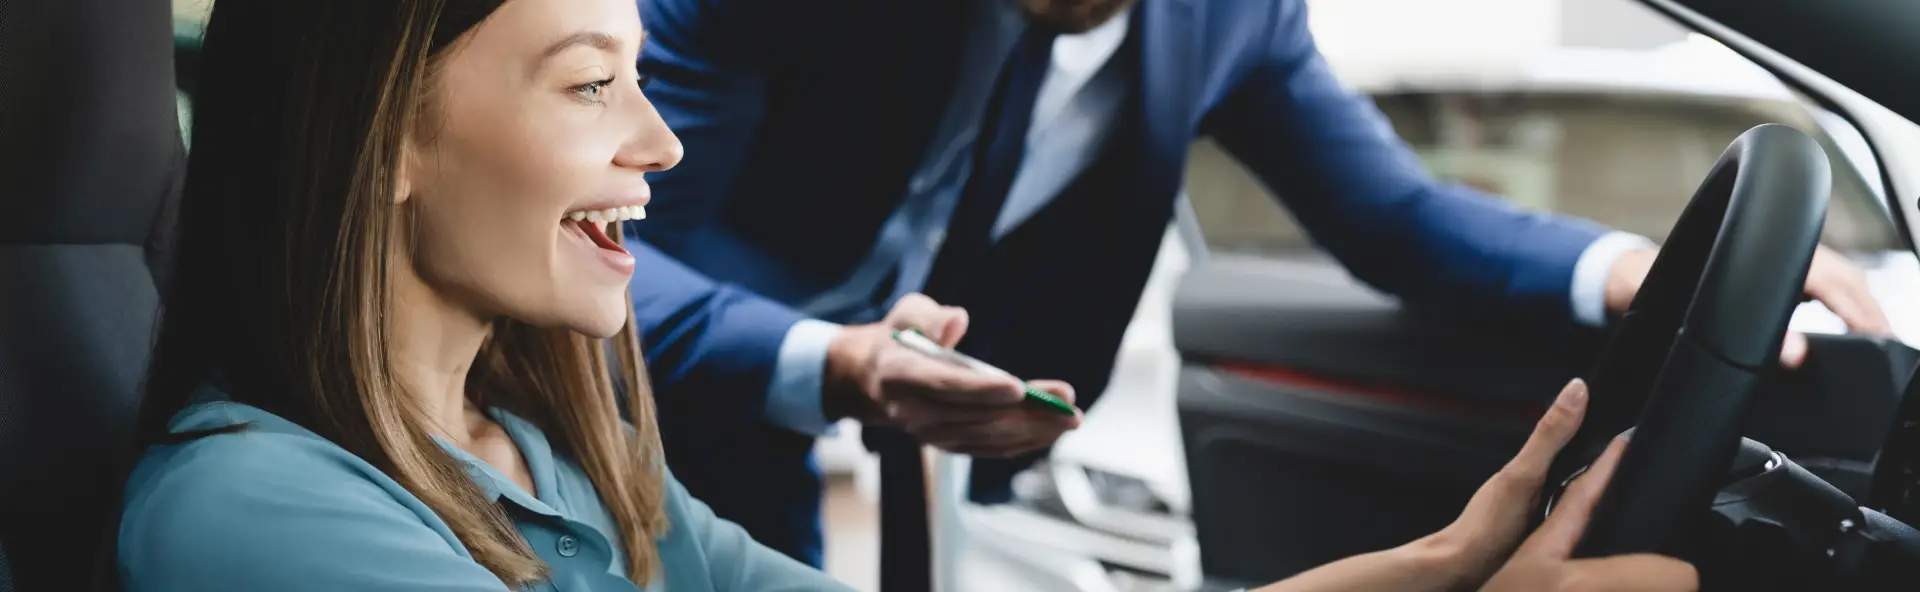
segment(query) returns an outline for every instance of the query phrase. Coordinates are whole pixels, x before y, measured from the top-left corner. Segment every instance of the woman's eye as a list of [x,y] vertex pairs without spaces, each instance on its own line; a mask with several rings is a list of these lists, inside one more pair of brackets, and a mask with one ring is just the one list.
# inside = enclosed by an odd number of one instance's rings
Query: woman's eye
[[591,102],[600,102],[602,91],[615,80],[611,78],[603,80],[597,81],[575,86],[571,90],[582,98]]

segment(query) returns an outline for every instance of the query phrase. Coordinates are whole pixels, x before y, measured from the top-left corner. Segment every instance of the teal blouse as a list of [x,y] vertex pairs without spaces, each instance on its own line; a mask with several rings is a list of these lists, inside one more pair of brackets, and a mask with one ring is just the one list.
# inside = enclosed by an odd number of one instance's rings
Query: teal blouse
[[[148,450],[129,480],[118,541],[118,565],[128,592],[225,591],[338,592],[506,591],[507,587],[474,560],[444,522],[417,498],[368,463],[306,429],[261,409],[228,401],[215,390],[175,416],[169,427],[176,432],[250,423],[251,429]],[[531,590],[567,592],[851,590],[821,573],[755,542],[738,526],[720,519],[667,474],[668,533],[656,540],[664,572],[643,589],[628,580],[624,548],[612,519],[583,470],[571,458],[557,453],[535,425],[500,410],[491,411],[519,447],[531,473],[535,491],[527,492],[492,467],[454,446],[442,446],[465,464],[474,481],[503,508],[535,552],[550,566],[552,578]]]

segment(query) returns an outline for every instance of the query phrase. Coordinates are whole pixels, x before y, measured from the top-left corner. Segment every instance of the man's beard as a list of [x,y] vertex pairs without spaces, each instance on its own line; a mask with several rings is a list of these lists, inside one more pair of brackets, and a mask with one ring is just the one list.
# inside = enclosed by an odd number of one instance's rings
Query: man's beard
[[1022,11],[1032,23],[1066,34],[1081,33],[1103,24],[1138,0],[1019,0]]

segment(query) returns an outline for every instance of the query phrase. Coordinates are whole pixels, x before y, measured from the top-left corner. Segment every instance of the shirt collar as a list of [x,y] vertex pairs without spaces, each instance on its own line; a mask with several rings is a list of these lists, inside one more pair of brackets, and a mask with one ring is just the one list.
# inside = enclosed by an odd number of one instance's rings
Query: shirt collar
[[505,429],[519,450],[534,482],[535,492],[528,492],[494,467],[462,449],[436,436],[435,441],[451,456],[465,465],[469,475],[483,490],[488,498],[498,503],[504,500],[536,514],[554,517],[563,517],[549,502],[557,502],[557,492],[555,488],[555,461],[550,443],[539,429],[520,417],[496,408],[489,408],[487,413]]
[[[499,504],[503,499],[536,514],[554,517],[563,517],[548,501],[558,503],[555,460],[551,445],[541,430],[527,420],[497,408],[488,408],[487,413],[505,429],[520,451],[534,482],[535,492],[526,491],[486,462],[436,436],[434,440],[451,456],[464,465],[471,479],[483,489],[489,499]],[[250,422],[273,431],[303,434],[321,438],[305,428],[270,413],[244,406],[235,408],[249,410],[223,415],[207,425],[186,425],[175,429],[204,429],[244,422]],[[199,407],[210,405],[233,405],[220,378],[216,377],[197,388],[189,397],[189,406],[178,413],[176,418],[188,416]]]

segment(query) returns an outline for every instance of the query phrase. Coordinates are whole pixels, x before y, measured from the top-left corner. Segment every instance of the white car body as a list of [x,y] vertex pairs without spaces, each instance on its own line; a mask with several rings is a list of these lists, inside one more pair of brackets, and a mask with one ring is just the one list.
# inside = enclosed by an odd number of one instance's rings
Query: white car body
[[[1180,361],[1172,342],[1170,303],[1179,276],[1192,265],[1197,237],[1183,235],[1178,224],[1169,232],[1135,317],[1125,336],[1110,388],[1088,413],[1083,427],[1060,440],[1045,467],[1068,517],[1018,504],[983,506],[963,501],[967,458],[940,454],[933,465],[937,487],[935,532],[936,588],[944,592],[1058,591],[1113,592],[1192,589],[1200,580],[1198,555],[1189,518],[1191,498],[1175,403],[1175,383]],[[1349,59],[1329,56],[1344,82],[1362,94],[1411,89],[1426,91],[1508,91],[1644,95],[1689,95],[1710,98],[1792,101],[1796,98],[1770,75],[1709,40],[1698,38],[1655,51],[1556,49],[1521,58],[1439,68],[1432,63],[1359,56]],[[1904,305],[1920,292],[1920,261],[1903,251],[1867,255],[1861,262],[1900,339],[1912,344],[1920,337],[1920,307]],[[1141,512],[1108,505],[1100,500],[1088,470],[1132,480],[1156,497],[1165,512]],[[1864,175],[1879,175],[1857,131],[1823,118],[1821,124]],[[1838,318],[1817,303],[1808,303],[1796,313],[1791,326],[1806,332],[1833,333],[1845,331]]]

